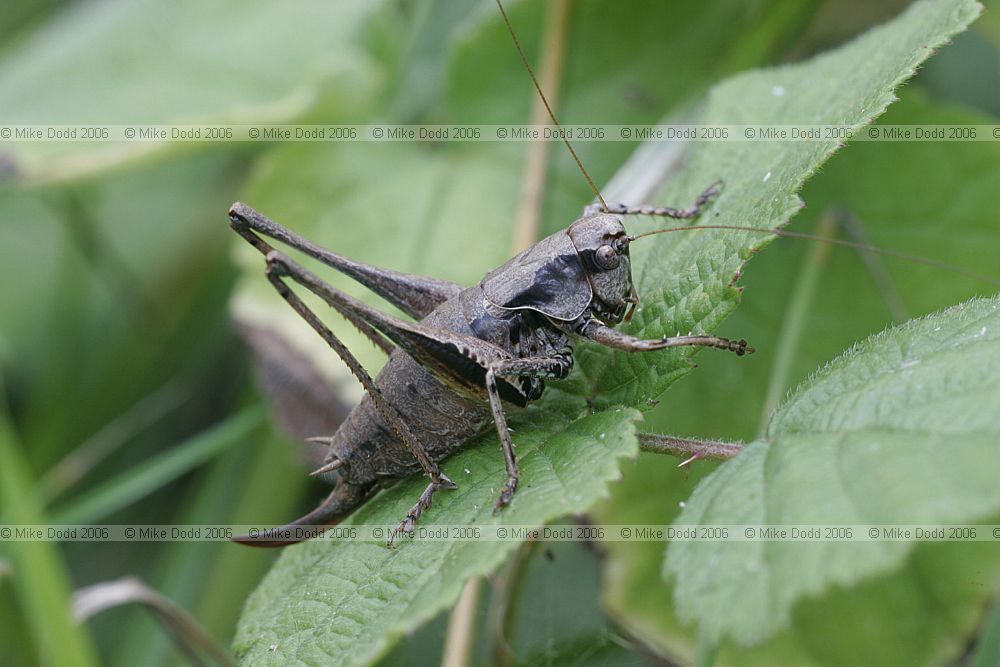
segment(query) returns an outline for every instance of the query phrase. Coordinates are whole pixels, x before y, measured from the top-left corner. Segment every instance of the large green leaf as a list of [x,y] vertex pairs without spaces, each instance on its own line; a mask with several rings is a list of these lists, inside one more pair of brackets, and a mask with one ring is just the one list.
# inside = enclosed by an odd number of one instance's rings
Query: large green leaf
[[[832,124],[859,127],[881,114],[894,98],[894,90],[931,52],[975,18],[980,8],[975,2],[927,1],[916,3],[894,21],[869,32],[845,46],[801,64],[747,73],[714,87],[701,120],[707,124]],[[640,267],[637,278],[644,305],[627,331],[647,338],[689,331],[711,331],[737,306],[740,290],[734,285],[742,266],[752,253],[771,242],[767,235],[750,233],[724,234],[703,231],[679,238],[677,234],[652,237],[658,240],[635,243],[632,250]],[[783,226],[802,205],[795,192],[840,145],[834,140],[809,142],[713,142],[697,146],[685,168],[657,200],[685,206],[710,183],[724,178],[726,187],[710,212],[712,223],[771,228]],[[581,354],[581,364],[602,404],[637,404],[658,395],[689,369],[690,349],[665,355],[628,355],[589,345]]]
[[[820,263],[820,282],[805,313],[800,342],[781,337],[790,302],[802,283],[799,267],[815,266],[815,244],[780,240],[751,265],[744,277],[744,303],[724,325],[727,335],[744,336],[757,343],[758,353],[739,364],[722,355],[702,355],[699,371],[671,389],[660,408],[645,414],[644,429],[715,437],[753,439],[768,396],[779,395],[852,343],[892,322],[890,309],[855,251],[832,248]],[[795,221],[799,230],[808,230],[836,204],[854,213],[876,245],[959,264],[964,268],[988,274],[995,270],[995,252],[1000,222],[995,219],[993,174],[1000,170],[1000,153],[988,143],[897,143],[860,143],[837,155],[801,195],[809,206]],[[795,607],[788,628],[762,644],[750,648],[723,644],[716,664],[934,664],[937,656],[953,656],[963,649],[992,590],[979,586],[952,581],[942,582],[940,573],[955,570],[995,571],[990,551],[963,545],[918,545],[901,569],[846,590],[828,591]],[[652,585],[662,569],[664,545],[650,542],[617,542],[607,544],[604,601],[610,613],[634,633],[675,661],[691,662],[696,641],[696,626],[680,622],[674,610],[672,584]],[[670,524],[697,483],[715,465],[699,462],[688,480],[671,459],[644,454],[638,464],[623,468],[624,481],[613,488],[612,501],[601,507],[596,516],[601,523]],[[956,273],[887,258],[887,269],[905,313],[919,315],[966,299],[983,289],[984,283]],[[991,122],[981,116],[929,104],[912,89],[881,118],[886,124],[975,124]],[[905,600],[909,590],[937,590],[933,603],[921,597],[906,613],[882,600]],[[862,610],[869,623],[880,629],[879,634],[848,631],[844,620]],[[782,381],[769,375],[778,356],[791,359],[789,376]],[[845,599],[856,611],[849,617],[841,611]],[[809,639],[825,631],[822,641],[810,643]],[[844,627],[840,632],[827,632],[832,625]]]
[[[334,544],[318,540],[287,550],[248,601],[234,645],[244,664],[305,664],[314,663],[361,664],[372,661],[408,629],[434,616],[457,597],[466,578],[491,571],[518,545],[516,541],[411,542],[389,550],[382,543],[341,542]],[[618,458],[635,455],[636,447],[632,424],[637,415],[634,411],[608,411],[573,420],[536,410],[517,432],[519,463],[524,484],[515,502],[497,517],[491,510],[505,475],[494,437],[446,461],[444,471],[459,484],[458,490],[439,493],[423,524],[469,525],[508,524],[540,526],[556,518],[586,508],[606,493],[607,484],[618,477]],[[399,521],[427,483],[418,477],[389,490],[357,512],[351,522],[390,525]]]
[[[1000,299],[975,300],[876,336],[839,358],[808,381],[774,414],[765,438],[752,443],[742,454],[716,471],[694,492],[677,524],[927,524],[972,522],[1000,513],[998,441],[1000,393]],[[898,567],[913,547],[913,542],[759,542],[731,543],[674,542],[668,551],[667,568],[677,579],[677,605],[682,616],[699,619],[702,633],[713,640],[728,635],[743,643],[759,640],[787,623],[792,605],[803,597]],[[987,580],[980,585],[994,587],[996,582]]]

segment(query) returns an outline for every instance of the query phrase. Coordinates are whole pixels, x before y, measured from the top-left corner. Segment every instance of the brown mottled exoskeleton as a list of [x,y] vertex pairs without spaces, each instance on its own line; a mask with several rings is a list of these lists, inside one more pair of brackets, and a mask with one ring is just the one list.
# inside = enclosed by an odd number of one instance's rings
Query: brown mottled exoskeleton
[[[700,195],[692,207],[684,209],[593,205],[566,229],[544,239],[485,276],[479,284],[470,287],[365,265],[314,245],[242,203],[234,204],[229,213],[232,228],[265,256],[267,277],[284,299],[338,353],[366,389],[366,394],[333,435],[320,439],[330,446],[325,465],[315,472],[335,488],[317,509],[283,528],[334,522],[361,504],[383,479],[408,476],[421,470],[431,481],[389,540],[400,531],[410,532],[438,489],[456,487],[437,464],[489,429],[496,427],[506,460],[507,477],[495,505],[496,511],[509,504],[518,485],[518,469],[504,405],[523,406],[541,396],[545,381],[565,378],[573,366],[573,339],[582,337],[603,345],[632,352],[648,352],[676,346],[710,346],[743,354],[751,350],[746,342],[701,335],[643,340],[612,328],[628,318],[639,300],[632,279],[628,235],[619,214],[650,214],[682,219],[695,218],[720,189],[718,182]],[[288,286],[286,278],[310,290],[343,315],[390,355],[387,365],[373,380],[353,355]],[[341,292],[272,247],[263,237],[278,240],[352,277],[414,318],[414,323],[388,315]],[[274,545],[297,541],[293,538],[262,541],[247,538],[239,540],[250,544]]]

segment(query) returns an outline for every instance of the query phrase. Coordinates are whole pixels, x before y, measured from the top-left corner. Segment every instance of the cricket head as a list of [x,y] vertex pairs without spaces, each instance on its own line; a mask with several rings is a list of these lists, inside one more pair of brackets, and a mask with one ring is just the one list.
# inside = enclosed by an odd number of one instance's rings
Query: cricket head
[[638,296],[632,280],[629,247],[630,239],[619,216],[607,214],[598,214],[583,218],[573,223],[567,231],[579,257],[592,292],[590,310],[597,319],[610,326],[630,319],[634,308],[638,303]]

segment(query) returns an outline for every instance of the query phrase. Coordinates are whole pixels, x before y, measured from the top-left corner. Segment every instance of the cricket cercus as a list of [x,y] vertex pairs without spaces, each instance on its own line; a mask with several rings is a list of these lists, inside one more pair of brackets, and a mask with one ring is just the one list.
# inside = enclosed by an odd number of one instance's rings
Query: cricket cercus
[[[385,480],[423,472],[430,480],[426,488],[389,538],[390,544],[399,532],[410,532],[438,489],[456,488],[437,464],[495,425],[505,457],[507,476],[494,506],[497,511],[510,503],[519,483],[517,460],[505,416],[505,405],[522,406],[541,397],[545,381],[565,378],[573,366],[573,340],[582,337],[608,347],[639,353],[680,346],[706,346],[732,351],[739,355],[753,351],[744,340],[735,341],[703,334],[644,340],[612,328],[629,318],[639,299],[632,280],[629,244],[640,237],[627,234],[621,216],[637,214],[683,219],[695,218],[720,190],[721,182],[706,189],[688,209],[593,204],[569,227],[546,238],[487,274],[477,285],[467,288],[448,282],[370,266],[319,247],[240,202],[233,205],[229,213],[232,228],[266,257],[266,277],[294,310],[340,355],[367,392],[332,436],[319,438],[330,447],[323,466],[313,473],[333,485],[332,493],[312,512],[271,533],[279,539],[237,538],[239,542],[260,546],[278,546],[301,540],[294,537],[296,527],[336,523],[358,506]],[[316,314],[291,290],[286,280],[299,284],[332,306],[390,355],[387,364],[374,379]],[[274,248],[263,237],[277,240],[355,279],[416,320],[407,321],[379,311],[338,290]]]

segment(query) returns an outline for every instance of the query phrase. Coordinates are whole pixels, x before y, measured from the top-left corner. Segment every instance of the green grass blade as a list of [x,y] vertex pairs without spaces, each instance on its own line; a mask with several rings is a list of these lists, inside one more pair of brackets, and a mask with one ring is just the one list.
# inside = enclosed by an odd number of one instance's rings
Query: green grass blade
[[54,512],[52,522],[60,524],[79,524],[100,522],[110,515],[231,448],[236,446],[264,424],[264,409],[259,407],[250,408],[146,462],[101,485],[62,511]]
[[[41,541],[9,541],[0,546],[0,552],[11,561],[13,572],[11,578],[32,634],[39,663],[69,667],[85,667],[98,664],[96,654],[87,633],[73,622],[70,616],[71,581],[56,543]],[[38,499],[37,490],[17,439],[5,416],[0,412],[0,492],[5,516],[14,524],[46,524]]]

